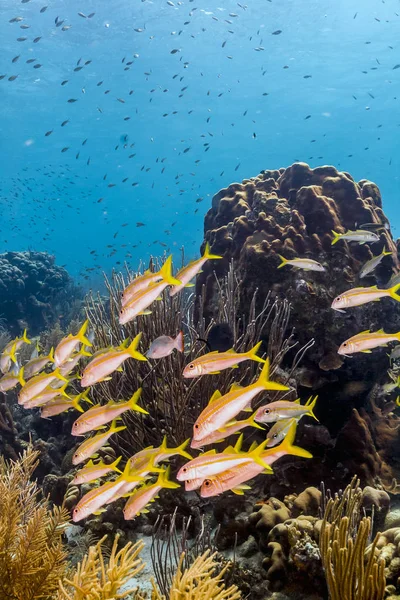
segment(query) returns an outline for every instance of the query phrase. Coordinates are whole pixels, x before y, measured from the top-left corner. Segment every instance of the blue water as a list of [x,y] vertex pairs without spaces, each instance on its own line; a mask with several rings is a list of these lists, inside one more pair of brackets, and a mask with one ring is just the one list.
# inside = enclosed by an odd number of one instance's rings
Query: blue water
[[[400,87],[399,48],[400,4],[398,0],[303,0],[260,0],[207,2],[202,0],[176,2],[127,0],[34,0],[24,3],[14,0],[0,0],[0,75],[7,75],[0,82],[0,197],[2,213],[0,251],[32,249],[49,251],[73,274],[92,282],[100,271],[121,266],[126,259],[134,268],[140,259],[185,247],[188,256],[196,255],[203,236],[203,219],[214,193],[229,183],[256,175],[261,169],[284,167],[299,159],[313,165],[332,164],[351,173],[355,179],[368,178],[378,183],[395,233],[398,226],[399,162],[398,144]],[[19,22],[8,22],[17,15],[24,18]]]

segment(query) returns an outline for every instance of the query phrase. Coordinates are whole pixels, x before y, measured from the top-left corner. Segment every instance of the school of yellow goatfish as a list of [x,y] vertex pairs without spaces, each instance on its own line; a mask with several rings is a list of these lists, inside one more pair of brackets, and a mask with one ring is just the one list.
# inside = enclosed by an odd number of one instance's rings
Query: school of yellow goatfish
[[[234,383],[225,395],[216,390],[194,424],[192,437],[177,447],[169,448],[165,437],[160,447],[145,448],[128,459],[122,471],[120,467],[121,456],[109,465],[99,458],[98,452],[114,434],[125,429],[118,421],[126,411],[148,412],[140,405],[141,389],[137,390],[130,399],[122,399],[94,405],[89,396],[90,388],[100,382],[110,380],[114,371],[121,371],[123,363],[130,359],[144,361],[163,358],[177,351],[184,352],[183,332],[179,332],[175,338],[164,335],[153,341],[145,356],[139,351],[140,333],[132,341],[126,340],[116,347],[103,348],[91,354],[94,338],[87,332],[89,324],[87,320],[75,335],[69,334],[47,355],[41,355],[37,344],[29,360],[23,367],[19,363],[18,355],[23,345],[32,343],[26,332],[6,345],[0,357],[0,391],[5,392],[21,385],[17,403],[25,408],[40,408],[42,418],[49,418],[72,409],[81,413],[72,425],[72,436],[86,436],[73,455],[72,462],[74,466],[85,464],[78,469],[72,482],[76,485],[94,483],[95,487],[85,494],[73,510],[72,518],[76,522],[105,510],[107,505],[121,498],[127,499],[123,510],[124,518],[129,520],[144,512],[163,488],[175,489],[181,485],[170,479],[170,467],[165,464],[173,455],[188,459],[175,476],[178,482],[183,482],[186,492],[199,489],[201,497],[211,497],[230,491],[241,495],[249,486],[245,483],[260,474],[272,474],[272,465],[282,456],[289,455],[308,458],[312,456],[308,451],[294,445],[297,423],[305,416],[313,417],[317,397],[312,397],[303,405],[297,401],[277,400],[252,410],[253,400],[264,391],[287,392],[290,388],[270,379],[270,362],[257,354],[262,342],[243,354],[234,351],[206,353],[185,366],[182,376],[188,378],[215,375],[226,369],[230,369],[245,361],[254,361],[262,365],[257,381],[244,387]],[[141,315],[151,314],[150,308],[168,287],[170,297],[189,286],[207,260],[217,260],[223,257],[211,254],[208,243],[203,256],[179,270],[174,277],[172,270],[172,256],[168,257],[158,272],[147,271],[133,279],[122,293],[119,321],[122,326]],[[374,287],[350,289],[333,300],[332,309],[341,311],[386,297],[399,301],[400,282],[385,289]],[[337,352],[345,356],[358,352],[368,352],[391,341],[400,341],[400,333],[387,334],[381,331],[364,331],[343,342]],[[264,424],[273,424],[263,442],[254,444],[246,451],[242,449],[243,429],[247,427],[262,429]],[[341,239],[361,243],[377,241],[378,237],[373,231],[359,229],[341,234],[334,232],[333,245]],[[306,258],[286,259],[280,255],[281,263],[278,268],[289,266],[305,270],[325,271],[325,267],[316,261]],[[66,391],[71,381],[71,373],[82,359],[87,359],[80,378],[81,393],[72,395]],[[382,253],[368,261],[361,270],[360,278],[370,274],[388,253],[384,248]],[[214,449],[204,451],[204,447],[221,443],[234,434],[240,434],[236,444],[221,451]],[[193,459],[186,449],[190,442],[191,449],[202,451]],[[247,419],[235,419],[244,410],[252,413]],[[390,392],[400,383],[400,378],[392,378]],[[107,481],[99,485],[99,480],[106,475]],[[52,370],[44,370],[51,364]]]

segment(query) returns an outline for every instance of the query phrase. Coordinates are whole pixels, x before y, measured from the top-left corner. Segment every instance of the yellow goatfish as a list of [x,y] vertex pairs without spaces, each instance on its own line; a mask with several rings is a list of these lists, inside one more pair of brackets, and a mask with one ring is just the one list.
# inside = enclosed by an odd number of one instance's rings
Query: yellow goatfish
[[94,455],[102,447],[103,447],[112,435],[125,429],[126,429],[126,426],[116,426],[116,420],[111,425],[109,430],[105,432],[97,434],[87,439],[78,447],[73,456],[72,461],[72,465],[77,465],[83,462]]
[[322,272],[326,270],[320,263],[314,260],[306,258],[301,258],[287,259],[282,256],[278,254],[278,255],[282,262],[278,266],[279,269],[287,265],[289,265],[301,269],[308,271],[308,270]]
[[140,332],[127,348],[124,341],[118,348],[112,348],[101,353],[92,358],[92,359],[85,368],[80,382],[82,387],[86,387],[94,384],[98,382],[110,379],[108,376],[116,370],[120,370],[122,363],[129,358],[133,358],[137,360],[147,361],[146,357],[141,354],[137,350],[141,336]]
[[215,443],[220,443],[230,436],[237,433],[246,427],[252,427],[264,430],[264,428],[255,421],[256,411],[248,419],[237,421],[236,420],[228,423],[199,441],[192,440],[191,444],[191,448],[198,449],[206,445],[209,445]]
[[63,376],[61,374],[58,368],[50,373],[44,373],[36,375],[27,381],[20,392],[18,398],[18,404],[25,404],[26,402],[39,394],[49,385],[55,380],[58,379],[65,382],[69,381]]
[[169,480],[169,466],[167,469],[162,471],[155,483],[143,486],[130,497],[123,510],[124,518],[126,520],[130,520],[142,513],[148,512],[145,507],[156,498],[161,489],[166,488],[173,489],[180,488],[179,484],[173,482]]
[[265,363],[264,359],[260,358],[257,354],[262,342],[258,342],[252,349],[245,353],[237,353],[233,350],[226,352],[222,352],[214,351],[197,358],[186,366],[183,371],[183,376],[186,378],[194,378],[202,375],[217,374],[221,371],[228,368],[234,368],[240,363],[246,360],[253,360],[261,363]]
[[92,346],[91,342],[85,335],[89,322],[90,321],[86,320],[77,334],[75,335],[70,334],[62,339],[57,346],[55,350],[54,357],[55,362],[56,366],[59,366],[65,362],[73,353],[78,345],[81,343],[86,346]]
[[76,522],[92,514],[98,514],[104,511],[102,508],[117,492],[121,488],[125,485],[126,481],[130,479],[130,478],[126,468],[122,475],[113,481],[108,482],[91,490],[83,496],[73,511],[73,521]]
[[178,285],[181,281],[173,277],[172,272],[172,256],[169,256],[159,272],[162,274],[162,281],[154,283],[134,294],[129,301],[121,309],[119,317],[119,323],[122,325],[127,323],[137,317],[135,316],[152,313],[148,309],[151,304],[156,300],[161,298],[160,296],[165,288],[169,285]]
[[279,443],[285,438],[293,423],[297,423],[301,419],[291,418],[286,419],[282,419],[278,421],[269,429],[268,434],[267,449],[275,446]]
[[92,355],[84,349],[80,349],[77,353],[74,354],[62,364],[59,368],[61,374],[65,376],[69,374],[77,365],[81,358],[86,357],[91,357]]
[[385,256],[390,255],[393,253],[389,251],[388,250],[387,252],[385,248],[384,249],[380,255],[374,257],[366,262],[361,269],[359,275],[360,278],[366,277],[369,274],[377,267]]
[[400,341],[400,332],[389,334],[380,329],[379,331],[373,332],[367,330],[352,337],[342,343],[338,350],[338,354],[343,355],[348,355],[359,352],[370,353],[372,349],[381,346],[385,346],[392,341]]
[[25,380],[35,375],[41,371],[49,362],[54,363],[54,348],[51,348],[49,354],[45,356],[38,356],[31,359],[24,367],[24,374]]
[[139,388],[128,401],[122,402],[116,402],[110,401],[104,405],[95,405],[81,415],[72,425],[72,435],[79,436],[96,429],[100,428],[111,421],[112,421],[128,410],[133,410],[144,414],[148,414],[148,412],[137,404],[137,402],[140,397],[143,388]]
[[117,467],[117,466],[122,458],[122,455],[113,462],[109,464],[103,463],[105,462],[101,460],[96,463],[93,462],[93,460],[89,460],[87,464],[78,471],[71,483],[72,484],[78,485],[91,482],[96,480],[112,471],[116,472],[120,474],[122,473]]
[[27,330],[25,329],[22,336],[14,339],[7,343],[2,352],[0,358],[0,370],[5,373],[9,370],[12,362],[16,363],[16,358],[15,353],[20,349],[23,344],[31,344],[31,340],[27,339]]
[[83,408],[80,406],[80,402],[84,400],[90,404],[93,404],[88,397],[89,389],[77,395],[68,398],[61,396],[55,400],[54,399],[49,402],[41,408],[41,418],[48,418],[52,416],[55,416],[67,411],[72,408],[82,413],[84,412]]
[[24,375],[24,367],[20,368],[19,364],[14,364],[12,368],[0,378],[0,391],[5,392],[14,388],[18,383],[22,386],[26,385],[25,384]]
[[122,294],[121,301],[121,306],[124,307],[132,298],[136,293],[163,279],[163,275],[161,271],[153,272],[147,269],[143,274],[138,276],[134,278],[132,282],[127,285]]
[[65,390],[68,386],[70,382],[68,381],[61,387],[56,389],[48,386],[41,392],[28,400],[23,405],[25,409],[30,409],[42,406],[53,400],[58,399],[64,397],[68,399],[69,397]]
[[313,401],[304,405],[304,406],[300,404],[300,399],[293,401],[284,401],[284,400],[273,402],[258,408],[255,415],[255,420],[260,423],[271,423],[283,419],[294,418],[299,419],[304,416],[310,416],[317,420],[313,411],[318,398],[317,395]]
[[331,244],[334,245],[340,240],[356,241],[360,244],[379,241],[379,236],[371,231],[365,230],[360,230],[353,231],[349,230],[344,233],[339,233],[332,230],[333,238]]
[[351,289],[343,293],[334,299],[332,303],[331,308],[340,312],[344,312],[344,309],[362,305],[374,301],[378,301],[383,297],[390,297],[397,301],[400,301],[400,295],[397,293],[400,288],[400,283],[388,289],[379,289],[375,286],[366,288],[360,287]]
[[266,360],[258,380],[254,383],[245,387],[241,387],[233,386],[231,390],[222,397],[219,392],[214,394],[208,405],[202,412],[194,424],[193,437],[194,441],[200,441],[213,432],[222,428],[236,416],[241,411],[248,407],[251,408],[251,403],[254,397],[265,390],[287,391],[289,388],[281,384],[273,382],[269,380],[269,370],[270,366],[269,359]]
[[201,258],[191,262],[186,266],[179,270],[175,277],[181,282],[170,289],[170,296],[173,296],[183,289],[185,287],[190,287],[195,284],[188,283],[200,272],[200,270],[207,260],[213,260],[222,259],[222,256],[216,255],[210,253],[210,246],[207,241],[205,248],[204,254]]
[[161,462],[166,460],[176,455],[179,455],[190,460],[192,457],[183,449],[189,444],[189,438],[179,446],[170,448],[167,447],[167,437],[164,436],[161,446],[155,448],[151,447],[146,448],[133,455],[129,460],[131,471],[138,471],[143,472],[143,470],[147,468],[151,471],[149,465],[156,466]]
[[250,452],[228,452],[216,453],[212,450],[202,454],[184,465],[178,472],[177,477],[178,481],[182,481],[208,477],[222,472],[248,462],[255,462],[263,468],[272,471],[267,463],[266,464],[260,456],[265,450],[266,440]]
[[[211,478],[206,478],[201,485],[201,497],[209,497],[218,495],[223,493],[229,491],[242,495],[246,489],[252,489],[244,483],[262,473],[268,474],[260,464],[248,462],[218,474]],[[266,450],[261,455],[261,459],[270,466],[283,456],[290,455],[306,458],[312,458],[312,454],[301,448],[293,445],[296,432],[296,423],[293,423],[284,441],[277,447],[272,450]]]

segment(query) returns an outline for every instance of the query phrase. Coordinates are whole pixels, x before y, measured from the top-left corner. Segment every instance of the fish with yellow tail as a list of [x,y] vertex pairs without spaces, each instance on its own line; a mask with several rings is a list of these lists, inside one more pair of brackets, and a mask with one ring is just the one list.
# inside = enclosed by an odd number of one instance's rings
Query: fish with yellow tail
[[70,334],[62,339],[57,346],[54,353],[54,359],[56,366],[62,365],[65,361],[69,359],[79,344],[84,344],[82,345],[92,347],[92,342],[85,336],[89,322],[87,319],[83,324],[78,333],[75,335]]
[[260,423],[272,423],[284,419],[294,418],[299,419],[304,416],[310,416],[317,420],[313,411],[318,398],[317,395],[312,402],[303,406],[300,403],[300,399],[293,401],[284,401],[284,400],[273,402],[258,408],[255,415],[255,420]]
[[76,436],[84,435],[87,432],[101,428],[108,423],[114,420],[126,411],[131,410],[145,414],[149,413],[137,403],[141,395],[142,388],[139,388],[128,401],[122,402],[116,402],[110,401],[104,405],[95,405],[85,412],[73,423],[71,433]]
[[36,375],[27,381],[20,392],[18,398],[18,404],[23,405],[34,397],[40,394],[44,390],[53,382],[57,379],[61,381],[68,382],[68,380],[63,376],[61,374],[58,368],[50,373],[43,373]]
[[16,352],[25,344],[32,344],[31,340],[28,339],[27,334],[27,330],[25,329],[22,336],[14,339],[7,343],[2,352],[0,358],[0,370],[4,373],[8,372],[13,362],[16,363],[17,361],[16,356]]
[[117,467],[123,456],[119,456],[114,462],[108,464],[101,460],[95,463],[93,460],[89,460],[87,464],[81,468],[74,478],[71,482],[71,484],[79,485],[92,482],[112,472],[120,474],[122,473]]
[[394,333],[392,334],[386,333],[381,329],[375,332],[367,330],[349,338],[341,344],[338,350],[338,354],[345,356],[360,352],[370,353],[372,349],[382,346],[387,346],[388,343],[394,341],[400,342],[400,332]]
[[5,392],[11,390],[19,384],[23,387],[25,385],[24,374],[24,368],[20,367],[18,363],[15,363],[8,372],[5,373],[0,379],[0,391]]
[[42,356],[38,355],[30,359],[24,366],[24,376],[26,380],[33,376],[40,372],[49,362],[54,363],[54,348],[51,349],[48,355]]
[[77,505],[73,510],[72,518],[75,523],[93,514],[99,514],[104,511],[103,506],[108,503],[111,498],[117,493],[119,489],[123,487],[128,480],[132,479],[136,479],[129,474],[129,471],[126,467],[124,471],[117,479],[108,482],[87,492],[81,499]]
[[69,398],[61,396],[60,398],[54,399],[50,401],[44,406],[41,409],[41,418],[49,418],[58,415],[71,409],[72,408],[82,413],[85,412],[84,411],[80,404],[83,401],[93,404],[88,396],[90,390],[86,389],[85,391],[79,394],[74,396],[70,396]]
[[123,512],[125,520],[130,520],[139,514],[148,512],[146,506],[155,499],[163,488],[172,489],[180,488],[180,485],[170,480],[169,477],[170,467],[160,473],[156,482],[152,484],[148,484],[144,485],[136,491],[134,492],[125,505]]
[[[201,485],[201,489],[200,493],[201,497],[209,497],[219,495],[227,491],[231,491],[242,496],[245,490],[251,489],[249,485],[245,485],[246,482],[262,473],[268,474],[260,464],[248,462],[204,480]],[[278,459],[286,455],[290,455],[305,458],[312,458],[312,454],[308,451],[294,445],[296,430],[296,422],[294,422],[290,428],[286,437],[280,445],[272,450],[265,450],[261,455],[262,461],[270,466],[275,463]]]
[[64,385],[59,388],[54,388],[49,385],[40,393],[36,395],[23,404],[25,409],[30,409],[38,407],[43,406],[55,399],[58,399],[64,397],[69,399],[66,389],[70,382],[66,382]]
[[180,280],[172,276],[172,255],[165,262],[160,271],[162,278],[160,282],[154,283],[134,294],[126,304],[121,309],[119,316],[119,323],[122,325],[129,322],[139,315],[148,314],[152,313],[148,309],[154,301],[161,298],[161,295],[165,288],[171,285],[180,285]]
[[386,251],[385,247],[381,254],[377,256],[375,256],[366,262],[361,269],[359,275],[360,278],[363,278],[373,272],[380,263],[384,257],[392,254],[392,252],[388,251]]
[[163,275],[161,270],[154,272],[147,270],[143,274],[136,277],[125,288],[122,294],[121,299],[121,306],[124,307],[132,298],[135,294],[147,288],[152,284],[158,282],[163,279]]
[[80,360],[84,357],[91,357],[92,355],[84,349],[81,349],[64,362],[59,368],[61,374],[65,376],[70,374],[72,370],[76,367]]
[[[264,469],[272,471],[268,464],[265,463],[261,457],[262,454],[265,450],[266,440],[250,452],[235,452],[232,447],[233,452],[225,451],[221,453],[217,453],[213,450],[202,454],[184,465],[178,472],[177,477],[178,481],[192,480],[211,476],[233,468],[244,463],[254,462],[259,465]],[[243,433],[237,443],[241,444]]]
[[251,403],[255,396],[264,391],[288,391],[288,387],[276,382],[270,381],[269,376],[270,364],[268,358],[260,374],[259,379],[254,383],[245,387],[232,386],[231,390],[223,396],[216,392],[211,399],[209,404],[202,412],[194,424],[193,433],[193,440],[200,441],[213,432],[222,428],[233,419],[234,419],[239,412],[247,408],[251,408]]
[[197,358],[186,366],[183,371],[183,376],[186,378],[194,378],[202,375],[217,374],[221,371],[230,368],[235,368],[240,363],[247,360],[251,360],[265,364],[265,360],[259,357],[257,353],[261,346],[262,342],[258,342],[250,351],[243,353],[238,353],[233,350],[225,352],[211,352]]
[[308,271],[313,271],[322,272],[326,271],[325,267],[318,262],[314,260],[306,258],[301,258],[287,259],[282,256],[278,254],[279,258],[281,259],[281,263],[278,266],[279,269],[283,267],[288,265],[300,269]]
[[350,242],[354,241],[362,244],[379,241],[379,236],[371,231],[361,229],[353,231],[349,230],[344,233],[339,233],[333,230],[332,231],[333,236],[332,245],[336,244],[340,240],[346,240]]
[[172,287],[170,291],[170,296],[174,296],[184,288],[194,285],[189,283],[194,277],[196,277],[207,260],[216,260],[224,258],[219,255],[215,255],[210,252],[210,246],[207,241],[205,248],[204,254],[201,258],[191,262],[177,272],[176,277],[180,282],[179,284]]
[[340,312],[344,312],[344,309],[363,305],[370,302],[377,301],[384,297],[389,297],[399,302],[400,302],[400,296],[398,292],[400,289],[400,282],[396,285],[387,289],[379,289],[375,286],[366,288],[360,287],[351,289],[344,292],[333,300],[331,308]]
[[87,439],[79,445],[74,454],[72,460],[72,464],[76,466],[90,458],[96,454],[98,450],[104,446],[112,435],[118,432],[125,430],[127,426],[117,426],[115,421],[113,421],[109,429],[105,432],[101,432]]
[[191,455],[187,452],[185,450],[190,440],[188,439],[178,446],[169,448],[167,446],[167,437],[164,436],[161,446],[155,448],[151,447],[146,448],[133,455],[129,460],[131,471],[138,471],[143,472],[147,467],[151,471],[149,467],[150,463],[151,463],[153,467],[166,460],[167,460],[173,456],[178,455],[187,459],[191,460]]
[[204,446],[216,443],[220,443],[230,436],[240,432],[243,428],[252,427],[263,430],[264,428],[257,423],[255,419],[257,412],[256,410],[248,419],[236,421],[236,420],[227,423],[222,427],[220,429],[213,432],[201,440],[200,441],[192,440],[191,444],[191,448],[196,449],[202,448]]
[[146,357],[137,351],[141,336],[140,332],[127,348],[124,341],[118,348],[111,348],[95,355],[85,368],[80,382],[82,387],[86,387],[102,381],[109,380],[109,377],[114,371],[119,370],[124,361],[130,358],[142,361],[147,361]]
[[267,448],[271,448],[283,441],[294,422],[297,423],[301,419],[291,418],[287,419],[282,419],[278,421],[269,429],[268,434]]

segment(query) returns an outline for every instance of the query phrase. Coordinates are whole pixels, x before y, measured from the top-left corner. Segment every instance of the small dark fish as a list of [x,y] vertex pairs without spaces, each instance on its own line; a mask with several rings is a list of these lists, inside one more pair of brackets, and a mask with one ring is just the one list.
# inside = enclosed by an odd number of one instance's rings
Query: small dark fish
[[20,57],[20,55],[15,56],[12,60],[12,63],[16,63]]
[[34,58],[30,59],[29,59],[25,62],[28,64],[30,64],[36,61],[36,59]]
[[272,35],[278,35],[282,33],[282,30],[277,30],[273,32],[272,31]]
[[34,68],[37,69],[41,68],[42,65],[39,63],[38,63],[34,65]]
[[33,43],[38,43],[40,41],[41,37],[41,36],[34,38]]
[[73,71],[78,72],[83,69],[83,66],[79,66],[73,69],[75,70]]
[[395,70],[399,68],[400,68],[400,64],[396,64],[393,68],[393,70]]
[[69,123],[69,120],[66,120],[62,122],[61,127],[63,127]]
[[28,3],[30,0],[21,0],[21,3],[24,4]]
[[66,102],[70,103],[74,103],[78,100],[76,99],[71,98],[73,99],[68,99],[68,101]]
[[304,120],[307,120],[311,118],[311,115],[307,115]]
[[141,227],[145,226],[145,224],[141,222],[137,222],[136,225],[136,227]]
[[68,80],[64,80],[61,84],[63,86],[67,84],[68,82]]
[[0,75],[0,80],[4,79],[6,76],[7,75]]
[[47,9],[49,7],[45,6],[40,9],[40,13],[44,13]]
[[176,53],[180,52],[180,49],[174,49],[169,53],[173,54],[177,54]]
[[78,12],[78,15],[83,18],[87,18],[87,17],[84,13],[80,12]]
[[61,153],[66,153],[64,152],[68,151],[69,147],[64,147],[61,151]]
[[87,17],[88,19],[92,18],[95,14],[95,12],[90,13]]
[[388,230],[390,229],[390,226],[388,222],[383,222],[385,223],[366,223],[359,226],[355,226],[359,229],[365,229],[371,231],[377,231],[385,229]]
[[23,42],[27,40],[27,37],[20,37],[18,38],[17,39],[18,42]]
[[47,131],[45,134],[46,137],[50,136],[53,132],[53,130],[49,130],[51,131]]
[[18,77],[18,75],[13,75],[9,77],[8,80],[9,81],[11,82],[16,80]]

